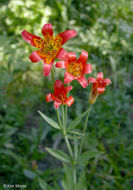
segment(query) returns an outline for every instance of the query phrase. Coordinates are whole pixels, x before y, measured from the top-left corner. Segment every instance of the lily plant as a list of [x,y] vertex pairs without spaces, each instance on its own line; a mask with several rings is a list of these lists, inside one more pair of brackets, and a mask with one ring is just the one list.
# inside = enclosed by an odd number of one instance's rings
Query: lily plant
[[[53,93],[49,92],[46,96],[46,102],[54,102],[54,107],[57,117],[57,121],[55,121],[43,113],[39,111],[39,113],[44,120],[51,126],[62,133],[64,141],[66,145],[67,150],[64,151],[50,148],[45,148],[47,152],[67,166],[72,168],[73,175],[72,182],[73,180],[72,190],[78,190],[78,175],[81,170],[79,166],[83,164],[86,166],[90,158],[94,158],[100,155],[101,152],[94,150],[84,150],[84,143],[87,129],[88,125],[88,120],[92,106],[96,101],[99,95],[103,94],[107,85],[111,84],[111,80],[107,78],[105,80],[103,77],[103,73],[101,72],[97,74],[97,78],[89,77],[88,81],[84,75],[92,73],[92,69],[91,64],[87,64],[88,54],[84,49],[78,59],[74,52],[66,52],[62,45],[72,38],[76,36],[77,34],[75,30],[68,30],[58,34],[54,38],[53,34],[52,23],[48,23],[43,26],[42,30],[43,38],[34,35],[30,33],[25,30],[22,32],[22,36],[25,41],[38,49],[37,51],[33,51],[29,57],[32,62],[37,62],[43,60],[44,66],[43,72],[45,77],[51,74],[53,89]],[[68,107],[72,106],[74,102],[74,98],[70,95],[70,91],[74,88],[70,84],[72,80],[77,80],[83,88],[85,88],[92,83],[92,91],[91,89],[88,105],[88,109],[68,124],[68,113],[67,115]],[[61,69],[65,69],[64,81],[61,81],[58,79],[55,80],[55,76],[54,67]],[[83,127],[81,132],[77,132],[76,127],[81,121],[85,117],[85,121],[81,123],[83,123]],[[51,189],[51,187],[40,179],[41,187],[44,185],[44,189]],[[55,58],[60,59],[54,65]]]

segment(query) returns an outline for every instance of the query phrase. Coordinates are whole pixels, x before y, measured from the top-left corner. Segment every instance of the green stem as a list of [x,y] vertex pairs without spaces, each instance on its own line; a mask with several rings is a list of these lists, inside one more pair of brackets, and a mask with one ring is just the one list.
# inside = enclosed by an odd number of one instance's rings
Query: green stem
[[76,190],[76,180],[77,182],[76,177],[76,160],[78,156],[78,144],[77,139],[75,134],[74,136],[74,158],[73,171],[73,178],[74,190]]
[[68,139],[66,135],[64,133],[65,142],[69,152],[70,156],[73,157],[73,155],[72,151],[71,146]]
[[82,153],[82,149],[84,141],[85,135],[86,130],[89,116],[90,115],[91,107],[92,106],[91,104],[88,110],[88,114],[87,112],[85,124],[83,130],[83,135],[81,140],[80,151],[80,155]]
[[73,178],[74,186],[74,190],[77,190],[76,185],[76,168],[74,164],[73,166]]
[[[68,139],[66,135],[66,132],[64,130],[64,124],[66,127],[66,120],[64,120],[64,108],[62,104],[62,116],[63,122],[61,125],[60,115],[59,114],[59,110],[57,109],[56,111],[58,122],[62,131],[64,135],[66,145],[68,150],[71,157],[73,157],[73,155],[72,151],[71,146]],[[53,68],[51,70],[51,75],[53,83],[54,86],[55,81],[54,77]]]
[[65,124],[64,129],[66,129],[67,123],[67,111],[68,107],[69,106],[65,105],[65,117],[64,115]]
[[56,111],[58,123],[59,123],[60,128],[62,128],[61,119],[60,120],[59,110],[57,109]]
[[[61,120],[60,119],[59,110],[57,109],[56,111],[58,123],[59,123],[60,128],[62,128]],[[53,67],[51,70],[51,74],[53,85],[54,86],[55,81],[54,76]]]
[[64,110],[64,106],[63,104],[61,110],[62,108],[62,125],[64,130],[65,130],[64,126],[65,128],[65,121]]
[[55,82],[54,76],[54,72],[52,67],[51,71],[51,75],[53,84],[53,87]]
[[[65,120],[65,124],[64,128],[66,129],[67,123],[67,113],[68,107],[69,106],[65,105],[65,117],[64,115]],[[69,91],[67,94],[67,97],[69,97]],[[69,83],[66,85],[69,86]]]

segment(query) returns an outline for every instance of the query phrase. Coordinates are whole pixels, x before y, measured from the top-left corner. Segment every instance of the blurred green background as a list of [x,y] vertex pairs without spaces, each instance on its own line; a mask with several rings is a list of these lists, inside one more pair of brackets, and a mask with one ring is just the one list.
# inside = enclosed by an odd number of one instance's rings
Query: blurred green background
[[[112,84],[106,88],[106,92],[100,96],[93,107],[90,117],[84,149],[95,149],[106,152],[102,156],[91,160],[84,170],[86,182],[81,179],[81,190],[133,190],[133,89],[133,0],[41,0],[0,0],[0,190],[3,189],[2,184],[27,184],[27,189],[36,190],[43,189],[43,183],[40,187],[38,180],[40,178],[51,185],[55,190],[62,189],[66,190],[70,189],[67,184],[71,182],[70,172],[66,167],[66,174],[64,178],[61,164],[45,152],[45,146],[64,149],[65,147],[60,133],[52,129],[45,123],[42,120],[37,112],[38,109],[56,120],[55,114],[52,103],[46,104],[45,99],[45,95],[52,90],[51,81],[51,77],[43,77],[43,63],[31,63],[28,57],[35,48],[26,43],[22,38],[20,34],[25,29],[34,34],[42,37],[41,30],[42,26],[48,22],[52,22],[55,35],[67,29],[75,29],[78,35],[63,46],[68,51],[74,51],[79,56],[83,48],[89,53],[89,62],[92,64],[93,70],[92,76],[96,76],[96,72],[104,72],[104,76],[112,79]],[[76,80],[71,83],[74,87],[72,94],[75,98],[75,102],[69,110],[70,118],[68,122],[87,109],[90,87],[83,89]],[[63,79],[63,75],[62,70],[56,69],[56,78]],[[82,122],[77,128],[82,129]]]

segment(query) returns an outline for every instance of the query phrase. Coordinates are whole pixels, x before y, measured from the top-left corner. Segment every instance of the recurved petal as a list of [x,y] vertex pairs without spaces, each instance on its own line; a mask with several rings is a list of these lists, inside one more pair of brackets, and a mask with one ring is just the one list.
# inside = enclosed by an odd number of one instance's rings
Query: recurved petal
[[88,87],[87,86],[87,81],[85,77],[83,76],[78,77],[76,80],[78,80],[78,81],[82,86],[84,88]]
[[46,102],[50,102],[53,101],[53,97],[52,99],[53,95],[50,93],[48,93],[45,98],[46,98]]
[[86,64],[84,70],[84,74],[88,74],[92,72],[92,69],[91,64]]
[[44,36],[48,33],[52,36],[53,36],[53,32],[52,25],[51,23],[48,23],[44,25],[42,29],[42,33]]
[[48,64],[49,63],[44,62],[44,76],[48,76],[52,68],[53,62],[52,60],[52,62]]
[[104,93],[105,89],[104,87],[98,87],[97,90],[99,94],[100,94]]
[[91,77],[89,77],[88,81],[89,85],[91,83],[96,83],[97,81],[95,78]]
[[61,48],[56,56],[57,58],[63,60],[67,60],[68,56],[68,53],[63,49],[65,48]]
[[64,82],[66,84],[70,83],[71,81],[75,79],[75,77],[66,71],[65,73]]
[[71,52],[68,52],[68,62],[75,62],[77,58],[75,53]]
[[[28,43],[35,47],[40,48],[41,44],[42,46],[43,40],[43,39],[37,36],[35,36],[35,35],[30,33],[25,30],[23,30],[23,32],[21,34],[24,40]],[[35,42],[36,39],[36,44]]]
[[66,104],[70,107],[74,102],[74,99],[71,95],[64,103]]
[[54,108],[57,109],[58,109],[58,107],[62,104],[60,102],[54,101]]
[[55,67],[60,68],[66,69],[67,61],[58,61],[55,65]]
[[86,63],[86,62],[88,58],[88,53],[84,50],[83,50],[78,60],[76,61],[79,62]]
[[68,86],[66,87],[65,88],[65,92],[67,93],[72,90],[73,87],[72,86]]
[[107,78],[103,80],[104,84],[108,85],[112,83],[110,79]]
[[44,58],[42,57],[38,54],[38,51],[36,51],[32,52],[32,53],[29,57],[32,62],[38,62],[42,60]]
[[74,30],[69,30],[65,31],[61,33],[57,34],[62,38],[62,45],[69,40],[77,35],[76,31]]
[[103,79],[103,72],[101,72],[97,74],[97,79]]

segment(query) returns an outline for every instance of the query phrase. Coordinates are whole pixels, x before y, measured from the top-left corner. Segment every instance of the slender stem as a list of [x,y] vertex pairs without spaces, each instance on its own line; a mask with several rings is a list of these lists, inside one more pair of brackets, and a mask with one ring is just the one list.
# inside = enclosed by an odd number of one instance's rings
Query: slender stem
[[65,113],[64,117],[65,123],[64,129],[66,129],[67,123],[67,111],[68,107],[69,106],[65,105]]
[[62,128],[61,120],[60,119],[59,110],[57,109],[56,111],[58,123],[59,123],[60,128]]
[[65,140],[67,148],[68,148],[69,153],[72,158],[73,156],[73,155],[72,151],[71,146],[68,139],[66,135],[64,135]]
[[81,154],[84,141],[85,135],[86,130],[89,116],[90,115],[91,107],[92,106],[91,104],[88,110],[88,114],[87,112],[85,124],[83,130],[83,135],[81,141],[80,150],[80,154]]
[[[64,136],[65,142],[69,153],[72,158],[73,158],[73,154],[71,146],[68,139],[66,135],[66,129],[65,131],[66,127],[66,123],[67,119],[66,120],[67,116],[67,109],[65,109],[65,115],[64,112],[64,107],[62,104],[62,125],[61,122],[58,108],[56,111],[58,122],[60,126],[62,132]],[[74,190],[76,190],[76,171],[74,168],[74,185],[75,183],[74,187],[75,186]],[[53,83],[53,87],[55,82],[54,76],[53,69],[53,68],[51,70],[51,75]]]
[[74,190],[78,190],[76,188],[76,167],[77,166],[73,165],[73,178],[74,186]]
[[[67,123],[67,113],[68,107],[69,106],[65,105],[65,117],[64,115],[65,119],[65,124],[64,128],[66,129]],[[67,94],[67,97],[69,97],[69,91]],[[69,86],[69,83],[66,85]]]
[[64,130],[65,125],[65,121],[64,110],[64,106],[63,104],[61,110],[62,108],[62,124],[64,131],[65,129]]
[[52,66],[51,73],[51,74],[53,85],[53,87],[55,82],[54,75],[53,68]]
[[[62,127],[60,117],[58,108],[56,111],[58,122],[61,129]],[[53,67],[51,70],[51,74],[53,85],[54,86],[55,81],[54,76]]]
[[76,160],[78,156],[78,143],[76,135],[74,135],[74,159]]
[[73,171],[73,178],[74,190],[76,190],[76,165],[75,165],[78,154],[78,145],[76,135],[74,135],[74,158]]

